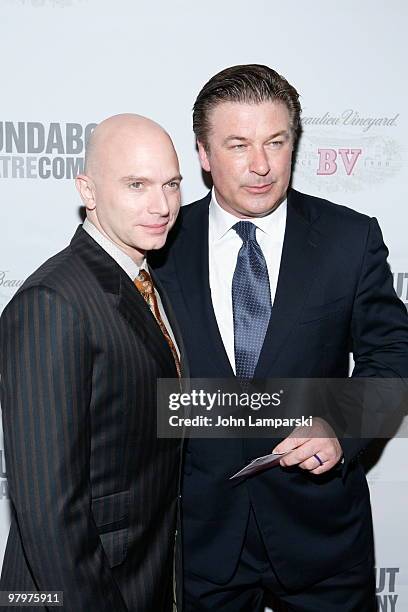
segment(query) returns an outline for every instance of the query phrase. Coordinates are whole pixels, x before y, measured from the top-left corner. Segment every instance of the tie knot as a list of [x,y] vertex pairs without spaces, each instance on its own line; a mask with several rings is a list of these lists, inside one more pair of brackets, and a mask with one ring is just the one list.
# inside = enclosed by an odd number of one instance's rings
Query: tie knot
[[252,222],[246,221],[240,221],[233,226],[233,228],[240,237],[244,243],[250,241],[256,241],[256,226]]
[[153,293],[154,290],[152,280],[150,274],[145,270],[140,270],[138,275],[135,279],[134,282],[136,286],[139,291],[145,294]]

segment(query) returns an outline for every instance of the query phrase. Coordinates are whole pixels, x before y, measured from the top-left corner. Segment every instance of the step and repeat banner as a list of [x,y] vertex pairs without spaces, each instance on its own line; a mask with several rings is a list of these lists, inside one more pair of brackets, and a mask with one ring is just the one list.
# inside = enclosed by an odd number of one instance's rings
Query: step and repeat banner
[[[398,295],[408,306],[407,185],[406,177],[408,130],[406,63],[407,6],[404,0],[366,0],[329,3],[320,0],[286,3],[269,0],[248,0],[192,2],[185,0],[118,1],[96,0],[0,0],[2,98],[0,105],[0,311],[28,275],[46,259],[66,245],[80,222],[81,204],[72,179],[83,169],[85,141],[95,124],[111,114],[133,112],[149,116],[163,125],[172,135],[179,154],[183,176],[183,203],[188,203],[206,194],[191,129],[191,110],[196,95],[208,78],[226,66],[249,62],[268,64],[286,77],[300,91],[303,110],[303,132],[297,156],[293,182],[296,189],[326,198],[378,218],[390,252],[389,261]],[[404,545],[408,496],[407,441],[401,437],[373,447],[365,458],[372,500],[376,547],[377,597],[380,612],[408,611],[408,547]],[[9,523],[7,472],[2,443],[0,447],[0,562],[4,552]]]

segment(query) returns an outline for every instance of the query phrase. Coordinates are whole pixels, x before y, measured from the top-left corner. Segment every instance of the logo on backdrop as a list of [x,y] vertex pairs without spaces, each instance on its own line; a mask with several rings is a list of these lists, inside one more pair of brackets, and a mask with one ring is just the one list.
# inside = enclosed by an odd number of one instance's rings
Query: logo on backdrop
[[342,191],[357,191],[365,188],[369,185],[381,184],[401,171],[403,166],[403,147],[401,142],[395,139],[395,129],[398,125],[399,113],[380,116],[369,116],[350,108],[336,114],[326,112],[320,115],[307,115],[302,118],[303,131],[296,159],[296,174],[310,184],[315,191],[329,192]]
[[378,612],[398,612],[397,602],[399,595],[396,591],[397,574],[400,572],[400,568],[388,568],[383,567],[379,568],[376,568],[376,594],[378,608]]
[[394,287],[396,292],[398,296],[404,303],[408,311],[408,272],[397,272],[393,274],[394,282]]
[[84,125],[77,123],[60,123],[20,122],[0,121],[0,178],[30,179],[71,179],[83,171],[85,146],[90,134],[96,125],[95,123]]
[[12,277],[9,270],[0,270],[0,314],[12,296],[18,289],[22,285],[24,281],[23,279],[17,279]]

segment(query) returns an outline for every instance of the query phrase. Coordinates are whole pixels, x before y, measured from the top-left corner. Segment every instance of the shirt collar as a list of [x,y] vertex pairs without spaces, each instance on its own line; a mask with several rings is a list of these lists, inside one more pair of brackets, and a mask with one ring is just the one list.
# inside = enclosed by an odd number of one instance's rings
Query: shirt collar
[[[212,228],[213,242],[221,240],[240,219],[222,208],[217,201],[214,188],[212,194],[209,211],[209,217]],[[271,236],[275,236],[277,228],[286,223],[287,203],[286,198],[278,207],[277,209],[265,217],[253,218],[247,219],[263,232]]]
[[147,267],[146,258],[143,261],[140,267],[132,260],[130,256],[125,253],[113,242],[98,230],[98,228],[86,217],[82,227],[116,262],[126,273],[130,277],[133,282],[138,275],[139,271],[143,269],[147,271]]

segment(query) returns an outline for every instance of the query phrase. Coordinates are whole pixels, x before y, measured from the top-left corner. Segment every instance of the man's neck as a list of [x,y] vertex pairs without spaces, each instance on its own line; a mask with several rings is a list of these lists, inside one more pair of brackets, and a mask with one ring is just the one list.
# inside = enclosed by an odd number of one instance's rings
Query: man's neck
[[104,230],[97,219],[90,218],[87,214],[87,221],[92,224],[104,238],[108,240],[124,253],[126,255],[131,258],[134,263],[139,267],[141,267],[146,257],[146,252],[135,249],[121,243],[115,240],[110,236]]

